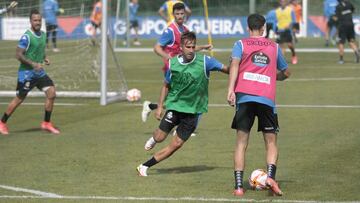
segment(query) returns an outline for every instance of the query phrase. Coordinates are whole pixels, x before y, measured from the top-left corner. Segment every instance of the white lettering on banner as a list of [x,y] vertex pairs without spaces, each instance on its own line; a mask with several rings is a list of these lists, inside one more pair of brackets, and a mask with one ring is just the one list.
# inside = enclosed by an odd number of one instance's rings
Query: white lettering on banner
[[[11,40],[19,40],[23,34],[24,34],[27,29],[30,29],[30,25],[29,18],[23,17],[17,17],[15,18],[3,18],[2,21],[2,39]],[[41,30],[45,32],[46,28],[45,27],[45,22],[43,18],[42,23],[42,25]]]
[[262,83],[270,84],[270,77],[265,75],[257,74],[255,73],[245,72],[243,76],[244,81],[245,80],[256,81]]
[[[240,20],[236,20],[232,21],[228,19],[210,19],[209,22],[211,29],[211,33],[215,35],[225,35],[230,34],[232,35],[237,34],[244,34],[244,30]],[[195,20],[190,20],[188,23],[189,28],[195,32],[197,33],[204,34],[204,35],[208,34],[208,30],[206,24],[204,20],[194,19]]]

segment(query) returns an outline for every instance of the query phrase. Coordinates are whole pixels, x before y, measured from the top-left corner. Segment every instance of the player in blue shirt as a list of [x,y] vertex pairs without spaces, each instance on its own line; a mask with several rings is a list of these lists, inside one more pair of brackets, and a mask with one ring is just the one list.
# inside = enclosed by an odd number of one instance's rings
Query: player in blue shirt
[[43,17],[45,18],[46,28],[46,42],[47,48],[49,48],[48,43],[48,42],[50,35],[53,37],[51,37],[53,44],[53,51],[55,52],[59,52],[59,50],[57,47],[56,41],[57,39],[57,26],[58,28],[57,16],[60,12],[59,7],[57,0],[44,0],[43,7]]
[[138,34],[139,24],[137,16],[137,12],[139,7],[138,0],[131,0],[130,4],[129,5],[129,13],[130,29],[134,29],[135,33],[135,36],[133,44],[137,46],[141,45],[140,41],[138,39]]
[[336,40],[334,39],[337,35],[337,26],[338,24],[336,18],[335,11],[336,7],[338,4],[338,0],[325,0],[323,3],[323,10],[324,16],[327,22],[326,23],[325,39],[325,41],[326,39],[325,46],[329,46],[329,44],[331,33],[333,28],[335,28],[336,32],[331,38],[332,39],[331,41],[335,46]]

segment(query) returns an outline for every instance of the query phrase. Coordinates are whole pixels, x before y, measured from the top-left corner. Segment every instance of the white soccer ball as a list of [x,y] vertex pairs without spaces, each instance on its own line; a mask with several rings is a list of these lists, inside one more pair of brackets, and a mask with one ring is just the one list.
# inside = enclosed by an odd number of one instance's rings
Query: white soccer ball
[[264,169],[255,169],[251,174],[249,178],[249,183],[252,189],[257,190],[263,190],[267,188],[266,184],[267,174]]
[[135,88],[134,88],[132,89],[131,89],[127,91],[127,95],[126,97],[128,101],[133,102],[137,101],[141,99],[141,91]]

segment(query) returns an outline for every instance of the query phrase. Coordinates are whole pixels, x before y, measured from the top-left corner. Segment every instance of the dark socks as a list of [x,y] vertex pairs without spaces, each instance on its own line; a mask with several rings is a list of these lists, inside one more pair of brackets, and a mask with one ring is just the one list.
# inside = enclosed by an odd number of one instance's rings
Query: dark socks
[[53,112],[49,111],[45,111],[44,121],[46,122],[50,122],[51,114]]
[[269,178],[275,179],[276,173],[276,167],[277,169],[276,165],[272,164],[268,164],[267,167],[267,173]]
[[147,161],[141,165],[143,165],[149,167],[150,167],[158,163],[158,161],[153,157]]
[[158,104],[154,103],[150,103],[149,106],[150,109],[153,110],[157,109],[158,108]]
[[235,184],[234,188],[236,189],[243,188],[243,173],[245,172],[241,171],[234,171]]
[[2,118],[1,121],[1,122],[6,123],[8,119],[10,116],[11,115],[6,115],[8,114],[4,113]]

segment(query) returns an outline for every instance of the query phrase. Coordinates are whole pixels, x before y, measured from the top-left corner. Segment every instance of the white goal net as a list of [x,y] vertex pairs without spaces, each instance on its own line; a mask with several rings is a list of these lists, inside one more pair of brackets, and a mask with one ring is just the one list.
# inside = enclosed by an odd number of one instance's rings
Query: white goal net
[[[51,34],[49,37],[48,47],[46,53],[52,64],[45,67],[46,72],[54,81],[57,91],[57,96],[74,97],[100,97],[100,86],[102,78],[101,75],[101,33],[100,28],[97,32],[95,46],[91,39],[93,29],[89,18],[93,8],[93,0],[63,0],[59,2],[59,7],[65,10],[57,16],[58,24],[56,42],[58,50],[54,49]],[[43,0],[19,0],[16,9],[0,16],[0,96],[14,96],[17,80],[17,74],[19,63],[15,58],[15,52],[19,39],[26,30],[30,28],[29,15],[31,9],[38,9],[42,14]],[[123,71],[118,58],[112,48],[113,36],[112,29],[108,29],[107,34],[108,38],[107,43],[107,55],[104,59],[107,65],[105,68],[107,73],[106,77],[106,103],[119,99],[125,99],[127,87]],[[0,0],[0,8],[5,7],[10,1]],[[29,96],[44,95],[35,90]],[[114,15],[109,8],[108,16]],[[45,22],[43,21],[42,30],[45,31]],[[112,23],[109,16],[108,24]],[[115,6],[111,4],[107,7]]]

